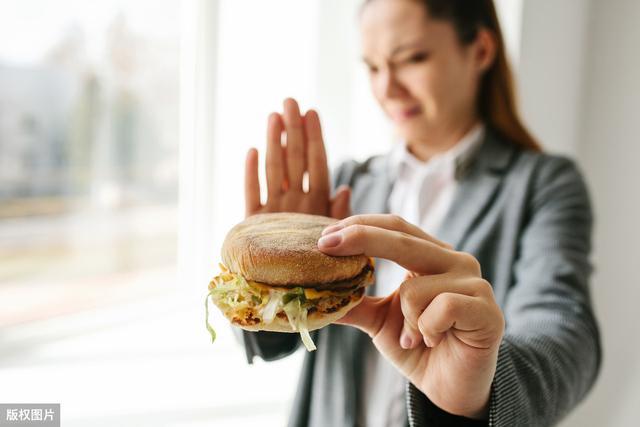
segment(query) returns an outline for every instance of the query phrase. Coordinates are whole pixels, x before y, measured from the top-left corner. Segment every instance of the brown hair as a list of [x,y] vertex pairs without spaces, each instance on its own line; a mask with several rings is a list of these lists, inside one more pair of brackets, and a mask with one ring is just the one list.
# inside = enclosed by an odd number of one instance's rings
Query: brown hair
[[[496,43],[496,56],[493,63],[483,76],[478,95],[478,110],[481,117],[491,128],[508,141],[524,148],[541,152],[541,147],[525,127],[518,113],[514,83],[510,67],[506,57],[505,47],[502,34],[493,0],[414,0],[424,5],[430,16],[434,19],[450,22],[453,26],[461,43],[468,44],[475,40],[479,29],[486,28],[493,33]],[[374,0],[366,0],[364,4],[369,3]]]

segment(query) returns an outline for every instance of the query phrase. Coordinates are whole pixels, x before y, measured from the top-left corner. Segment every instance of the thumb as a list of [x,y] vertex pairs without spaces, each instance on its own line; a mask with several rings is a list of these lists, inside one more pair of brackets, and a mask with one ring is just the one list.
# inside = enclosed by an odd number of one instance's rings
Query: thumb
[[335,195],[331,201],[330,206],[330,216],[337,219],[343,219],[347,217],[351,216],[350,200],[351,196],[351,188],[345,185],[341,185],[337,190]]
[[344,316],[334,323],[347,325],[355,327],[366,333],[372,338],[376,336],[384,323],[393,295],[385,297],[375,297],[365,296],[358,305],[353,308]]

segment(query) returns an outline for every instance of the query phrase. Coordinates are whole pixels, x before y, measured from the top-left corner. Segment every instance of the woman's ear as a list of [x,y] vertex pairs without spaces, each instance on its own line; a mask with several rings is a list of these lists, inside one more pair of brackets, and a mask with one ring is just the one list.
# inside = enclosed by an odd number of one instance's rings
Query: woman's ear
[[474,43],[476,47],[475,51],[476,61],[479,71],[484,72],[492,66],[496,56],[497,44],[495,36],[493,32],[486,28],[479,28],[476,39]]

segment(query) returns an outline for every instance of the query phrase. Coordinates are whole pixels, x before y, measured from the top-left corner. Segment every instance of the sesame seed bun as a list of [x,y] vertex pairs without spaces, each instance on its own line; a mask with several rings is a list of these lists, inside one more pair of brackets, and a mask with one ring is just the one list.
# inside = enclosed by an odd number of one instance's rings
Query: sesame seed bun
[[231,272],[240,274],[246,279],[271,285],[286,286],[316,287],[320,284],[348,280],[358,275],[368,263],[368,258],[364,255],[337,257],[326,255],[318,250],[317,243],[323,229],[336,221],[329,217],[295,213],[269,213],[251,216],[231,229],[223,243],[222,252],[222,260]]

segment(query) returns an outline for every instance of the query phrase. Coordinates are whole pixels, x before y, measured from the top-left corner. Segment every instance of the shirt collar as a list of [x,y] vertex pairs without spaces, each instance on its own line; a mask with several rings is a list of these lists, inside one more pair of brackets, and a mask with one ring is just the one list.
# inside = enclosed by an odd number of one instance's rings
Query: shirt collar
[[414,173],[425,174],[435,170],[447,171],[457,178],[459,170],[472,157],[485,135],[485,127],[483,123],[478,123],[469,131],[451,148],[445,152],[436,155],[424,162],[415,157],[409,150],[405,141],[396,144],[391,151],[389,159],[390,172],[392,177],[396,178],[402,173]]

